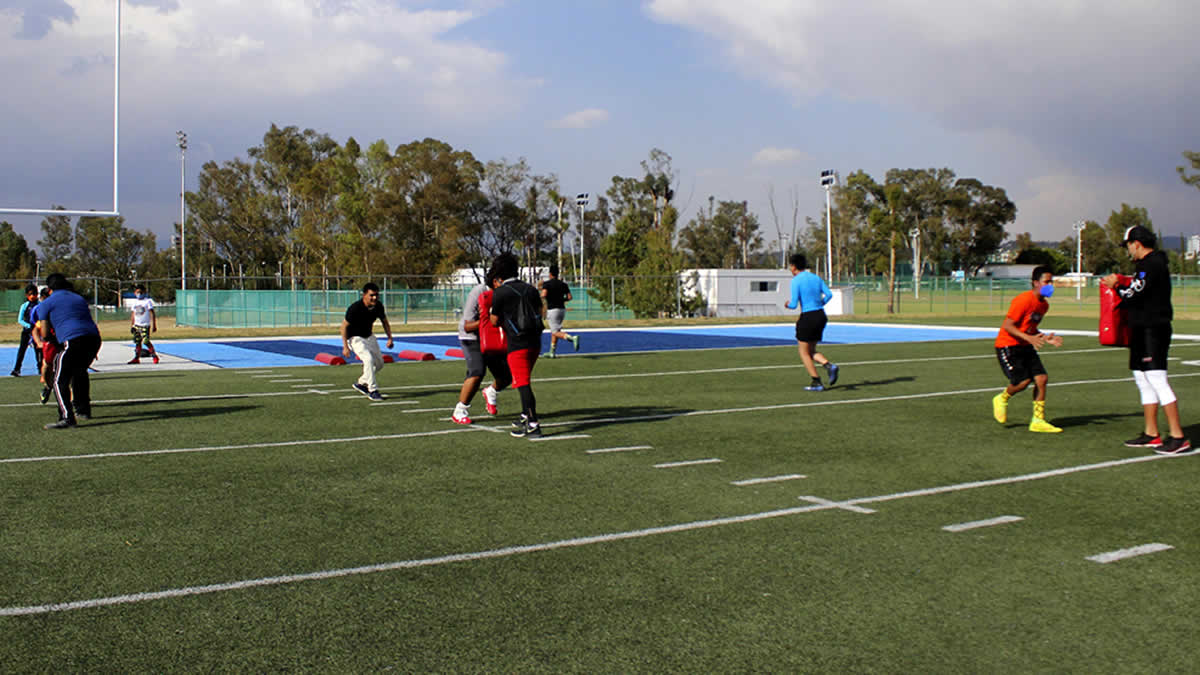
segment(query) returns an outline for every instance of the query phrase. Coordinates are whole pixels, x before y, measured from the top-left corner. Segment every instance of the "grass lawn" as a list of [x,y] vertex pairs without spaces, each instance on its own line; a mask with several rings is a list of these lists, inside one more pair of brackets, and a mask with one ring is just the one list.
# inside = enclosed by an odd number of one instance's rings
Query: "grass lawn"
[[[812,394],[793,347],[582,356],[539,361],[533,378],[546,439],[512,439],[505,430],[518,405],[515,391],[500,394],[501,416],[489,419],[477,398],[470,428],[447,422],[463,372],[461,362],[395,363],[380,374],[387,405],[374,405],[348,388],[356,369],[341,367],[97,374],[93,379],[94,418],[69,431],[43,431],[55,412],[36,403],[29,378],[0,380],[0,414],[6,438],[0,457],[0,633],[0,671],[372,671],[1185,672],[1195,670],[1200,607],[1200,532],[1195,522],[1200,456],[1161,457],[1120,444],[1141,430],[1141,412],[1123,352],[1070,336],[1065,347],[1042,354],[1051,379],[1047,417],[1066,431],[1054,435],[1028,432],[1029,393],[1014,397],[1006,426],[991,419],[990,399],[1004,384],[989,340],[822,347],[843,369],[838,387]],[[1195,413],[1200,391],[1200,344],[1181,341],[1172,349],[1172,379],[1190,436],[1200,442]],[[1087,557],[1148,544],[1172,548],[1104,565]],[[1046,328],[1094,328],[1094,319],[1050,317]],[[1003,517],[1011,522],[953,532],[943,527]]]

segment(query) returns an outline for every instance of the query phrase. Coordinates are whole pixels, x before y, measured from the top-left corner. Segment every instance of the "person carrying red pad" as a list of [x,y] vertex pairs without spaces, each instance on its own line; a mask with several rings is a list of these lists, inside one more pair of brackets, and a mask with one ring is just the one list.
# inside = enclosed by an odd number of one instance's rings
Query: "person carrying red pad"
[[538,438],[542,435],[536,411],[536,401],[531,385],[531,374],[541,350],[541,337],[545,327],[543,319],[544,306],[537,288],[517,278],[520,266],[512,254],[500,254],[493,263],[492,274],[503,283],[495,290],[490,315],[491,325],[503,328],[507,342],[507,361],[513,377],[513,384],[519,392],[523,409],[520,418],[513,423],[510,436]]
[[507,388],[513,379],[506,360],[506,351],[502,333],[488,319],[493,290],[499,283],[488,270],[484,284],[479,284],[470,290],[462,308],[458,329],[459,340],[467,365],[467,373],[451,418],[454,423],[466,425],[472,423],[469,410],[471,401],[478,390],[486,371],[490,370],[494,379],[493,383],[483,390],[488,415],[498,415],[497,392]]
[[[1127,310],[1130,325],[1129,366],[1139,391],[1144,417],[1144,430],[1142,434],[1125,442],[1126,447],[1149,447],[1159,454],[1179,455],[1194,451],[1181,426],[1177,399],[1167,379],[1167,361],[1172,332],[1173,308],[1171,301],[1171,283],[1167,257],[1164,252],[1155,249],[1156,237],[1148,228],[1139,225],[1128,228],[1122,241],[1136,265],[1132,279],[1124,283],[1118,274],[1110,274],[1101,279],[1101,284],[1116,291],[1121,300],[1118,309]],[[1160,437],[1157,415],[1160,406],[1165,415],[1171,435]]]

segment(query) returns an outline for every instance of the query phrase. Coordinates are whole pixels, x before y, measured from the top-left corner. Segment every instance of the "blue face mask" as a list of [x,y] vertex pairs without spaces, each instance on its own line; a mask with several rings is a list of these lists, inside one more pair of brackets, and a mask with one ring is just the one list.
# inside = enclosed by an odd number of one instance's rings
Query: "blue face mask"
[[1039,288],[1039,292],[1043,297],[1048,298],[1052,296],[1055,289],[1053,285],[1049,284],[1045,284]]

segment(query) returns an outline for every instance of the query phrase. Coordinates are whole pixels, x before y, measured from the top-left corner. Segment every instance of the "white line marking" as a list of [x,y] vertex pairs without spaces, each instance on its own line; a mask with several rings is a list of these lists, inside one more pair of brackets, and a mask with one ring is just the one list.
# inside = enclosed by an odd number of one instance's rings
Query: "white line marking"
[[639,450],[650,450],[654,447],[647,445],[640,445],[634,446],[617,447],[586,450],[586,454],[595,454],[608,453],[623,452]]
[[747,486],[760,484],[808,478],[806,475],[796,474],[783,475],[770,477],[757,478],[732,481],[731,484],[737,486]]
[[469,427],[433,431],[398,434],[290,441],[256,443],[236,445],[208,446],[201,447],[103,453],[67,456],[50,456],[0,459],[0,464],[41,462],[138,456],[212,452],[217,451],[262,448],[291,447],[309,445],[320,445],[402,439],[442,435],[470,431]]
[[330,383],[318,383],[314,384],[303,384],[289,385],[293,388],[316,387],[331,387],[336,385]]
[[271,374],[275,371],[269,370],[253,370],[251,371],[240,371],[240,374],[255,376],[256,375],[262,375]]
[[827,506],[862,514],[871,514],[876,513],[876,511],[844,502],[837,502],[813,496],[800,496],[798,499],[819,505]]
[[262,379],[266,378],[277,377],[279,374],[269,373],[263,374],[250,376],[254,379]]
[[420,402],[416,400],[393,400],[395,401],[375,402],[368,404],[372,407],[379,406],[402,405],[415,405]]
[[446,407],[441,407],[437,408],[431,408],[413,409],[400,411],[405,414],[416,413],[443,412],[446,410]]
[[307,390],[309,393],[313,393],[321,395],[328,395],[331,393],[328,391],[321,390],[315,389],[311,389]]
[[676,462],[662,463],[653,465],[653,468],[673,468],[697,465],[720,463],[723,461],[718,458],[708,458],[707,459],[680,461]]
[[1128,558],[1160,552],[1175,548],[1170,545],[1159,543],[1151,543],[1130,548],[1097,554],[1086,558],[1087,560],[1103,564],[1105,564]]
[[584,434],[558,434],[536,438],[532,438],[526,439],[532,442],[540,442],[562,440],[569,440],[586,438],[590,438],[590,435]]
[[960,532],[978,528],[988,527],[1003,524],[1021,521],[1025,518],[1016,516],[1006,515],[988,519],[961,523],[944,526],[940,529],[950,532]]
[[306,382],[312,383],[312,378],[291,378],[287,379],[281,379],[269,380],[270,383],[283,383]]
[[345,395],[338,397],[342,400],[347,400],[360,398],[363,395],[359,394],[355,394],[357,395]]
[[362,566],[173,589],[163,591],[128,594],[95,599],[29,606],[0,607],[0,616],[32,615],[125,604],[227,591],[438,565],[506,557],[528,553],[592,545],[750,522],[841,508],[848,504],[880,502],[1016,483],[1129,464],[1168,459],[1179,456],[1145,455],[1126,459],[1065,468],[997,479],[956,484],[843,501],[832,505],[819,504],[599,535],[581,537],[530,545],[512,546],[489,550]]

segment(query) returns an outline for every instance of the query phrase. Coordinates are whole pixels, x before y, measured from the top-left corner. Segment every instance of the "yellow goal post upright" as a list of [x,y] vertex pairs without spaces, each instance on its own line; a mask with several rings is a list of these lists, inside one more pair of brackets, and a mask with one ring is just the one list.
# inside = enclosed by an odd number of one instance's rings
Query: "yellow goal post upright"
[[114,0],[115,9],[114,52],[113,126],[113,147],[112,162],[113,166],[112,185],[112,207],[110,211],[21,208],[0,207],[0,214],[33,215],[90,216],[116,217],[120,215],[119,206],[119,154],[120,98],[120,70],[121,0]]

